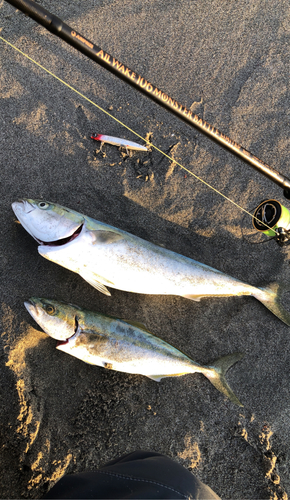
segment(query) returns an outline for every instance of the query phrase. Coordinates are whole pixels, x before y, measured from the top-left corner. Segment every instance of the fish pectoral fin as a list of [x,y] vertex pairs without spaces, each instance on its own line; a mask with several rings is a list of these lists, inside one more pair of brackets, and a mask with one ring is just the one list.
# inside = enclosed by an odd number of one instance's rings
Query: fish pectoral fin
[[201,298],[205,297],[201,295],[202,296],[190,294],[186,294],[188,295],[183,295],[183,297],[194,301],[199,302]]
[[[103,281],[102,277],[98,276],[93,273],[87,273],[81,272],[83,273],[79,273],[82,278],[89,283],[89,284],[102,293],[108,296],[111,296],[111,293],[101,281]],[[107,282],[108,284],[111,282]]]
[[145,375],[149,378],[157,382],[160,382],[161,379],[167,376],[165,375]]
[[91,329],[87,329],[85,326],[81,326],[78,333],[92,336],[91,339],[92,340],[94,340],[94,338],[103,337],[105,337],[105,334],[99,332],[99,331]]
[[96,244],[111,244],[116,242],[122,239],[124,239],[124,236],[119,234],[119,233],[113,231],[103,230],[92,230],[90,232],[93,238],[93,245]]
[[144,330],[149,333],[151,334],[153,333],[149,331],[145,325],[140,322],[125,319],[122,321],[124,321],[129,324],[133,326],[141,329]]

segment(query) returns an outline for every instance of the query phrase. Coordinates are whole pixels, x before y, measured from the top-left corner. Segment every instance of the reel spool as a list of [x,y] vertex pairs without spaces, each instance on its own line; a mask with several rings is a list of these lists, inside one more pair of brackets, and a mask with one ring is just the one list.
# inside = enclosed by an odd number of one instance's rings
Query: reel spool
[[282,246],[290,242],[290,213],[288,209],[282,205],[278,200],[269,200],[265,200],[259,204],[255,210],[254,215],[252,220],[254,228],[258,231],[270,237],[274,237],[279,245]]

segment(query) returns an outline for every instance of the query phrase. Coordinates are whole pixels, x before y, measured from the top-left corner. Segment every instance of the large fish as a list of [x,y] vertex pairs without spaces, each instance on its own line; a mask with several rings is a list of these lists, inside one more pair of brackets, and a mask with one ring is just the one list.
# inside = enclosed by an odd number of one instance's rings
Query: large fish
[[84,310],[76,306],[42,298],[32,298],[24,304],[30,314],[46,333],[59,341],[56,348],[88,363],[110,369],[133,374],[140,374],[159,382],[162,378],[178,376],[196,372],[203,373],[215,387],[237,405],[242,406],[238,399],[228,385],[225,378],[226,371],[244,355],[240,353],[235,353],[221,358],[209,365],[200,365],[172,346],[149,332],[144,325],[110,317]]
[[109,287],[131,292],[150,294],[177,295],[199,301],[202,297],[219,296],[252,295],[260,301],[286,324],[290,326],[290,315],[278,301],[278,286],[259,288],[252,286],[201,263],[146,241],[131,234],[56,204],[38,200],[24,199],[12,204],[12,208],[22,225],[39,244],[38,251],[42,256],[79,274],[94,287],[106,295],[110,295]]

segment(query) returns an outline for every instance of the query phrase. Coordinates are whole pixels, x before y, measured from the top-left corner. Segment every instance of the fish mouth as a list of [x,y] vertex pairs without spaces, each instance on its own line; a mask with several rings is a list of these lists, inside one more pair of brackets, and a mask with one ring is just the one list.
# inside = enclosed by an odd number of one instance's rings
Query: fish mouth
[[35,304],[32,299],[31,299],[24,301],[24,305],[28,312],[34,317],[35,316],[33,315],[38,316],[38,312]]
[[[75,219],[67,220],[65,212],[69,212],[69,210],[61,207],[64,213],[56,215],[39,216],[38,207],[35,203],[41,204],[54,205],[49,202],[34,201],[27,199],[21,199],[12,203],[12,208],[19,222],[24,228],[36,241],[40,246],[62,246],[74,240],[81,232],[85,222],[84,217],[80,214],[76,214],[79,216]],[[33,217],[33,212],[36,211],[36,218]],[[64,216],[64,221],[61,220]]]
[[84,224],[81,224],[70,236],[56,240],[47,242],[44,242],[34,237],[40,246],[62,246],[68,243],[69,243],[75,239],[79,236],[83,228]]
[[31,203],[26,199],[18,199],[17,201],[12,203],[12,208],[14,212],[23,212],[26,214],[30,213],[35,209]]
[[55,347],[58,347],[66,344],[72,339],[76,336],[78,330],[79,324],[77,316],[75,316],[75,326],[73,335],[64,340],[58,340],[57,342],[57,346]]

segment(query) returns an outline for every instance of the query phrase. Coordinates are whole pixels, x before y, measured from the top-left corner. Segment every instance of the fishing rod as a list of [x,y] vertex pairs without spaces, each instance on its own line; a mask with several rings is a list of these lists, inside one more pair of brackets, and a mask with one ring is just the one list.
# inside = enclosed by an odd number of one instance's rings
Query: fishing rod
[[[192,127],[197,129],[226,149],[240,158],[283,189],[284,198],[290,199],[290,179],[272,168],[214,127],[205,121],[140,75],[132,70],[62,21],[59,17],[52,14],[40,5],[31,0],[5,0],[10,4],[24,13],[51,32],[100,65],[172,113]],[[256,208],[253,218],[253,224],[255,229],[269,236],[274,236],[280,246],[290,242],[290,212],[276,200],[265,200]],[[271,228],[265,231],[265,225]],[[289,213],[289,221],[285,221]]]

